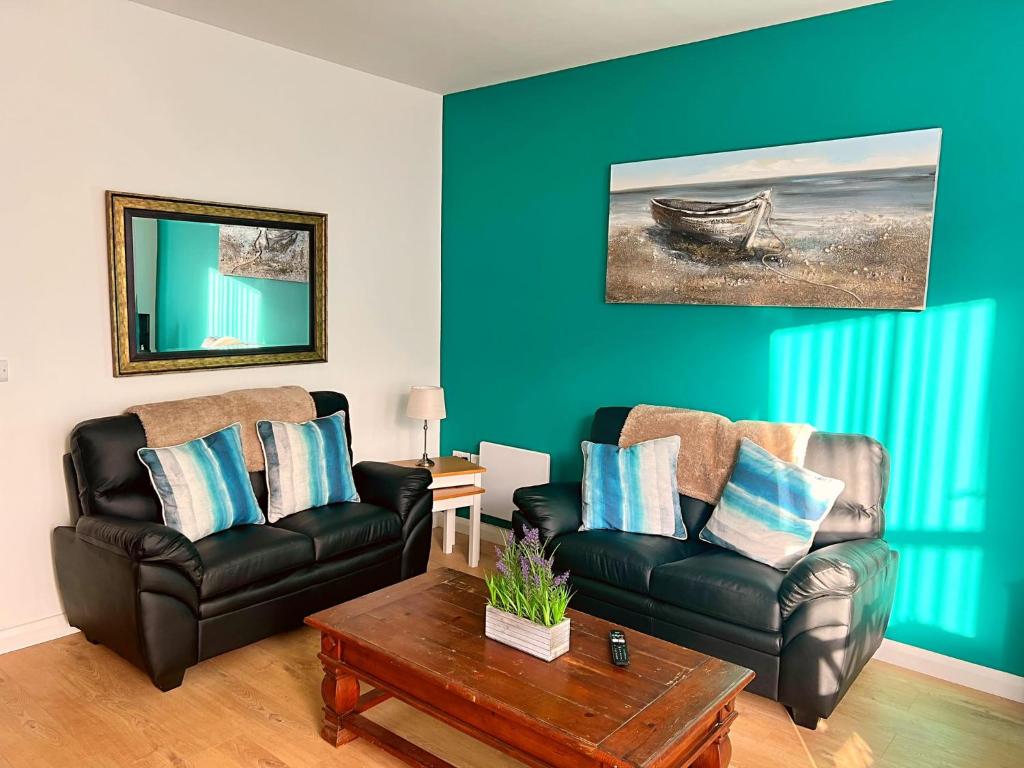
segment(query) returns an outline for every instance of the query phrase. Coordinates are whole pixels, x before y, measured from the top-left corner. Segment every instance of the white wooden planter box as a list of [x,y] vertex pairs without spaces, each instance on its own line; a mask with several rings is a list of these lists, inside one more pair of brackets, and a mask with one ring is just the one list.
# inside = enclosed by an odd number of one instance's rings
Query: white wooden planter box
[[570,630],[570,618],[565,618],[559,624],[549,627],[528,620],[486,605],[485,620],[485,633],[487,637],[547,661],[551,661],[569,650]]

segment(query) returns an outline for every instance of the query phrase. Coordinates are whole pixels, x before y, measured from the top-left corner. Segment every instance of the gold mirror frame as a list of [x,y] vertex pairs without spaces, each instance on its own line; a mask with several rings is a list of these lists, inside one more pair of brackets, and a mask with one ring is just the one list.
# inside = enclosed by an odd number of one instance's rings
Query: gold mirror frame
[[[326,290],[327,214],[274,209],[107,191],[106,196],[112,337],[115,376],[254,366],[323,362],[327,360]],[[201,350],[169,353],[138,353],[133,349],[129,314],[131,305],[126,246],[125,225],[126,209],[191,216],[219,223],[251,223],[255,221],[302,225],[312,229],[310,277],[311,287],[311,344],[298,350],[274,352],[272,347],[264,347],[256,351]]]

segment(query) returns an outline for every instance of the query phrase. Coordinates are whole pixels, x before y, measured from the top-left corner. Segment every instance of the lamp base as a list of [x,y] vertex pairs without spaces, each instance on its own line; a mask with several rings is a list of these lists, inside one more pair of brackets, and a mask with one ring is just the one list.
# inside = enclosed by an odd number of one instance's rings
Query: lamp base
[[423,454],[425,455],[416,464],[417,467],[422,467],[427,468],[435,466],[435,462],[429,458],[427,454]]

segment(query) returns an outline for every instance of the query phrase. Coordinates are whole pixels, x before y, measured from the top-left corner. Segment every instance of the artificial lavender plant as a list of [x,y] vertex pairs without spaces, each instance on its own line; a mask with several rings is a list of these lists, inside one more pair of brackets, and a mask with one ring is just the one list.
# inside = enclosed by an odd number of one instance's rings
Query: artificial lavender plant
[[564,618],[571,594],[568,584],[569,572],[555,575],[553,571],[553,557],[545,558],[538,530],[525,525],[522,538],[517,539],[514,532],[508,533],[503,546],[496,547],[496,572],[486,574],[485,580],[489,593],[489,602],[494,608],[529,620],[535,623],[550,627],[560,623]]

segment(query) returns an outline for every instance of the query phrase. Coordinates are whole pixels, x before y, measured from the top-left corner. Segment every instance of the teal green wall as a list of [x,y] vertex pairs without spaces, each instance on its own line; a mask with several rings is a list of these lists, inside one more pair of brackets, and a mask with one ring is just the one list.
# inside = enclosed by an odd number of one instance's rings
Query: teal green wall
[[219,225],[161,219],[158,223],[158,237],[155,351],[197,350],[207,336],[232,336],[259,347],[309,344],[309,284],[297,282],[221,275],[218,268],[219,248]]
[[[736,418],[806,418],[821,428],[873,433],[891,448],[894,468],[887,537],[904,558],[890,638],[1018,674],[1024,674],[1024,572],[1021,470],[1024,310],[1018,191],[1024,178],[1024,85],[1020,60],[1024,4],[1014,1],[896,0],[890,3],[448,96],[444,103],[442,307],[442,378],[450,406],[441,430],[443,449],[474,448],[482,439],[551,452],[554,478],[579,478],[579,444],[595,407],[643,402],[708,409]],[[611,163],[935,127],[943,129],[928,308],[921,314],[799,309],[618,305],[604,304],[609,168]]]

